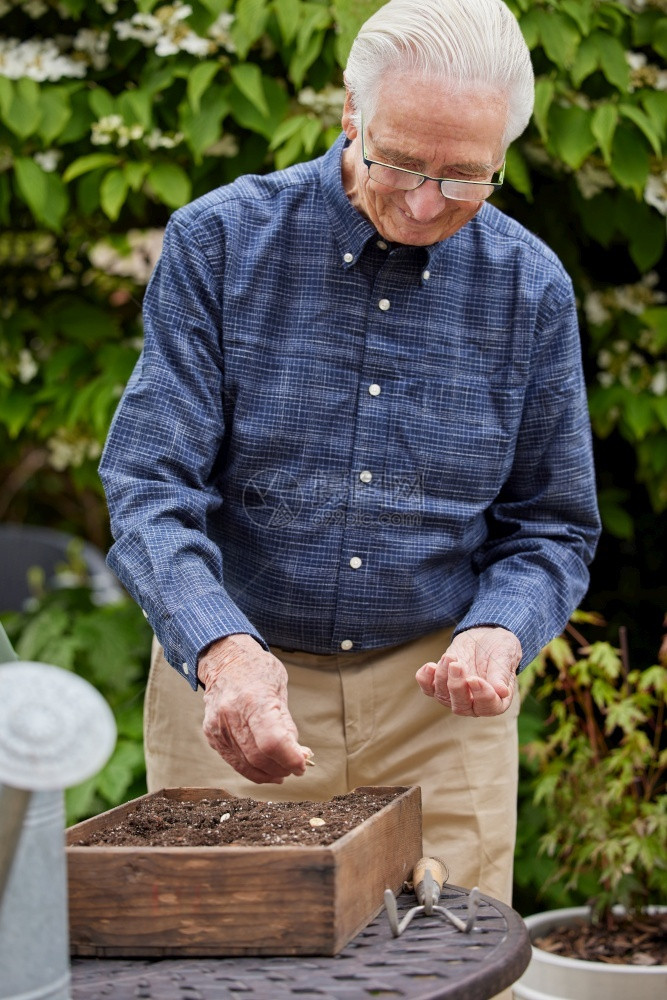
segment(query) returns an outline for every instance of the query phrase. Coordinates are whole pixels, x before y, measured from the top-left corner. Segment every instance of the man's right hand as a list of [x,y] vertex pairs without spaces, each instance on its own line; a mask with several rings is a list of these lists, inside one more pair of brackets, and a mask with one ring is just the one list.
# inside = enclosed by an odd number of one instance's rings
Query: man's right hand
[[214,642],[199,659],[198,676],[205,687],[203,731],[210,745],[240,774],[256,783],[281,783],[288,774],[303,775],[309,750],[299,745],[297,730],[287,708],[287,674],[284,666],[275,656],[264,650],[250,635],[234,634]]

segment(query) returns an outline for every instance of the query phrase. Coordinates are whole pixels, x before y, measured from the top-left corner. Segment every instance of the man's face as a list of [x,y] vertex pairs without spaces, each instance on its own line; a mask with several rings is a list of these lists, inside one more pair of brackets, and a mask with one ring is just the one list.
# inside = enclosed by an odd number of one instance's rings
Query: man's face
[[[364,126],[365,153],[368,158],[440,178],[448,177],[463,180],[486,180],[501,166],[504,154],[502,139],[506,121],[506,101],[499,95],[478,90],[455,94],[448,93],[442,84],[415,80],[409,73],[385,81],[380,90],[376,114]],[[443,197],[438,184],[428,181],[413,191],[392,189],[372,181],[362,157],[361,135],[351,120],[351,105],[348,97],[343,116],[343,127],[351,143],[343,155],[343,183],[352,203],[377,229],[386,240],[411,245],[429,245],[452,236],[477,213],[482,203],[456,201]]]

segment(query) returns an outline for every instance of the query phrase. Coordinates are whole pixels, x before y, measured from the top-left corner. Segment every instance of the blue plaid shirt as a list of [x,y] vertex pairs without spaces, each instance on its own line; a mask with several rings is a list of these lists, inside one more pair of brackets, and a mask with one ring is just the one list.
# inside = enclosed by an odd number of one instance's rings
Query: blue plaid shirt
[[541,241],[488,204],[454,236],[429,248],[388,245],[352,206],[340,185],[343,135],[323,158],[266,176],[245,176],[174,213],[144,301],[145,346],[114,419],[101,464],[115,541],[108,561],[146,614],[171,663],[196,687],[197,656],[213,639],[245,631],[266,644],[321,654],[395,645],[454,622],[458,631],[482,624],[502,625],[519,636],[525,665],[563,626],[585,592],[599,529],[587,408],[572,287],[557,258]]

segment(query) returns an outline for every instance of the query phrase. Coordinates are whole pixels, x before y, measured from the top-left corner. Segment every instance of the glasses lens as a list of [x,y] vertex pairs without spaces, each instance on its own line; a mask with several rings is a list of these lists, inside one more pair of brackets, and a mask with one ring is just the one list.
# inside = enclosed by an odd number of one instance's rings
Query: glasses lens
[[442,193],[445,197],[454,200],[476,202],[484,200],[494,193],[495,187],[491,184],[487,185],[483,184],[476,185],[463,182],[444,180],[440,184]]
[[375,183],[394,188],[405,190],[412,190],[419,186],[421,182],[421,177],[406,171],[377,163],[372,163],[369,168],[369,176]]

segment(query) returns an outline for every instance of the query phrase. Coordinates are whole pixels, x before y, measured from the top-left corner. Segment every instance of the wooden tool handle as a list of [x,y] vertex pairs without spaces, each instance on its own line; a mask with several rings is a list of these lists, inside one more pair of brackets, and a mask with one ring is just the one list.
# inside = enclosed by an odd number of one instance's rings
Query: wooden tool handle
[[419,896],[417,892],[417,887],[423,882],[425,873],[428,869],[432,877],[438,888],[438,892],[442,891],[442,887],[448,876],[448,871],[446,865],[440,859],[432,857],[422,857],[414,867],[412,879],[416,894]]

